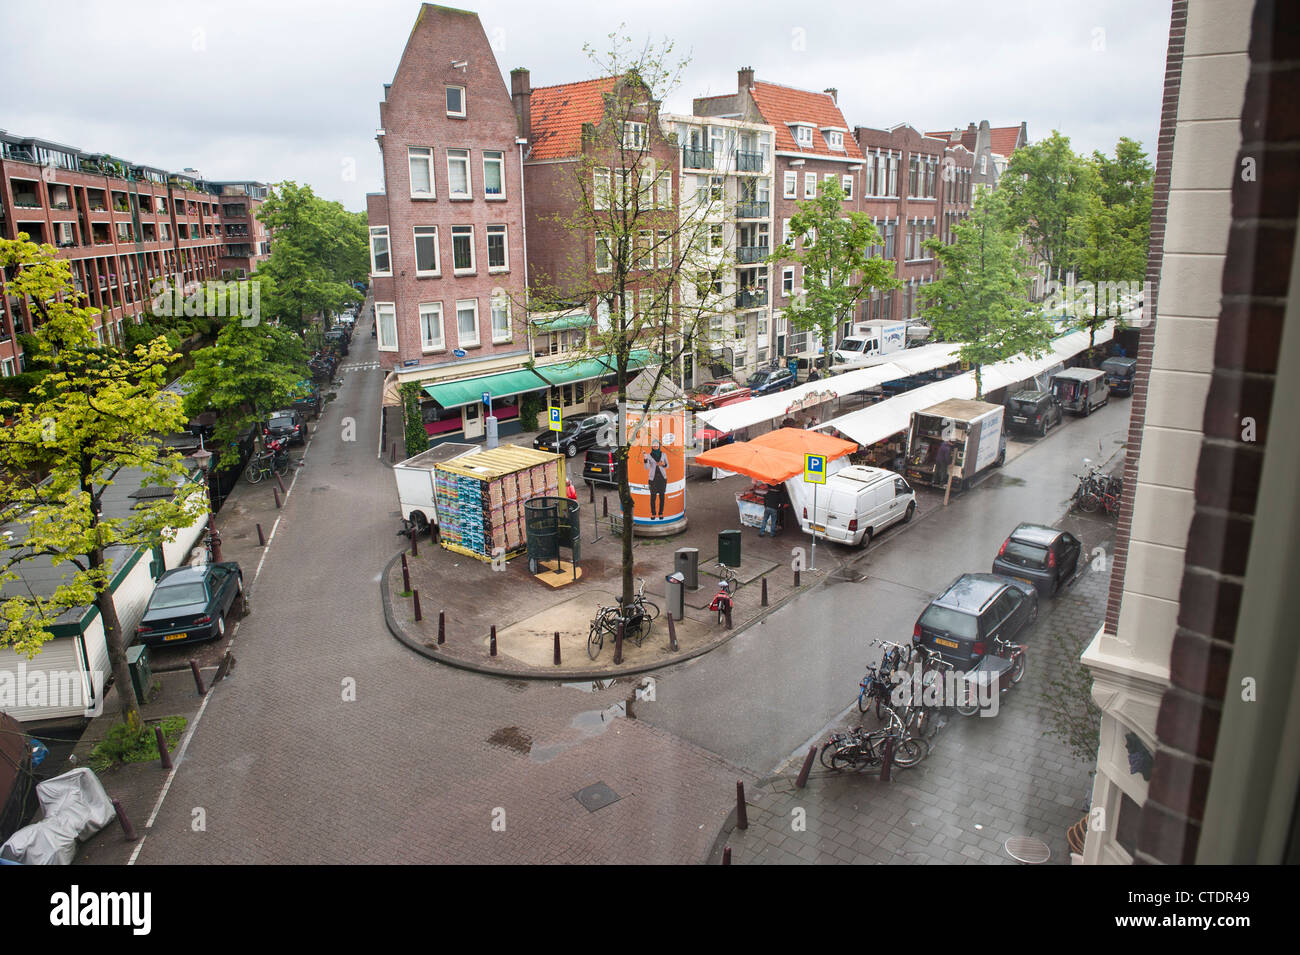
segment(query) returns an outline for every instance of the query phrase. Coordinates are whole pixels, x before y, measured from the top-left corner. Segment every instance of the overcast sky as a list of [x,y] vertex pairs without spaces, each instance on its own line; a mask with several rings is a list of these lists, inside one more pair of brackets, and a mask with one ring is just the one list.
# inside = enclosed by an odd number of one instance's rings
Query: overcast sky
[[[479,12],[503,73],[526,66],[536,87],[596,76],[582,45],[608,48],[607,36],[622,26],[636,40],[671,41],[691,63],[665,105],[689,113],[691,97],[735,91],[737,68],[752,65],[758,79],[814,90],[836,87],[848,124],[885,128],[905,121],[924,131],[988,120],[995,126],[1027,122],[1031,142],[1059,128],[1079,151],[1110,150],[1121,135],[1136,138],[1152,154],[1158,128],[1170,0],[934,0],[815,4],[781,0],[668,0],[637,4],[583,0],[486,0],[462,5]],[[383,84],[391,80],[420,4],[406,0],[209,0],[124,0],[119,3],[48,0],[9,20],[0,38],[0,128],[172,170],[193,166],[210,179],[296,180],[356,211],[364,208],[364,193],[380,189],[378,152],[374,139]]]

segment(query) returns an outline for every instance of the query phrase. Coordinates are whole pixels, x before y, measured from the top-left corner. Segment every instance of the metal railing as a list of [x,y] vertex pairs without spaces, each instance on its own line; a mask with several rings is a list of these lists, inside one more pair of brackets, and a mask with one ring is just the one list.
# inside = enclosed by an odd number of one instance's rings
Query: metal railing
[[735,155],[736,167],[736,171],[741,172],[762,172],[764,165],[764,157],[762,153],[748,152],[737,152]]
[[736,293],[736,308],[746,308],[766,305],[768,300],[768,294],[765,290],[747,289],[742,289]]
[[742,246],[737,248],[737,262],[740,264],[754,264],[761,263],[769,254],[769,248],[766,246]]
[[714,156],[712,150],[685,146],[682,149],[682,163],[684,168],[699,169],[714,169]]
[[766,218],[769,214],[770,203],[765,201],[738,201],[736,204],[736,218]]

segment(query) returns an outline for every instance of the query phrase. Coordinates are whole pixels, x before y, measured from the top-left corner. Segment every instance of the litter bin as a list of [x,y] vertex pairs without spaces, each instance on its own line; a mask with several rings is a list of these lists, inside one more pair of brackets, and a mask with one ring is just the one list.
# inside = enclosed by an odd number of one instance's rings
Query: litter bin
[[681,572],[677,572],[666,577],[666,595],[667,611],[669,615],[678,621],[684,620],[684,577]]
[[683,576],[685,588],[693,591],[698,589],[698,568],[699,552],[697,548],[683,547],[675,551],[674,568],[678,575]]
[[147,645],[140,644],[131,646],[126,649],[126,657],[132,683],[137,700],[140,705],[145,705],[152,686],[152,678],[151,665]]
[[739,529],[720,531],[718,537],[718,561],[729,568],[739,568],[741,561],[741,533]]

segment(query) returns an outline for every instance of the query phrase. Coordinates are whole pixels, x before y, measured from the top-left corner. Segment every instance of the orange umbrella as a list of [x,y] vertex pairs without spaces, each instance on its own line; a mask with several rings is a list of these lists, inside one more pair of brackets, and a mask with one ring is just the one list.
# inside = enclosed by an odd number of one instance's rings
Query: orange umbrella
[[740,442],[721,446],[699,454],[694,459],[696,464],[742,474],[770,484],[781,483],[798,474],[803,474],[804,460],[800,454],[758,445],[754,442]]
[[788,427],[767,432],[746,443],[797,455],[802,463],[804,453],[825,455],[828,460],[834,460],[857,450],[857,444],[839,439],[820,432]]

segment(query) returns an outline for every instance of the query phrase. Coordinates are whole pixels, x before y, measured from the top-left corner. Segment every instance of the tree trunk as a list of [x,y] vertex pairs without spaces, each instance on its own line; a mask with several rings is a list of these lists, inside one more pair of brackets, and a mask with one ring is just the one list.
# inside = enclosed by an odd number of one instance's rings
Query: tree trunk
[[627,356],[621,353],[617,356],[618,366],[618,406],[623,420],[619,423],[624,431],[619,452],[624,460],[618,485],[618,496],[621,507],[623,520],[621,537],[622,589],[623,606],[630,605],[633,594],[633,506],[629,480],[631,439],[627,426]]
[[[129,725],[140,725],[140,714],[134,692],[126,659],[121,626],[111,589],[107,586],[96,595],[96,605],[100,614],[118,706],[123,722]],[[88,556],[91,569],[103,566],[103,556],[101,551],[94,551]]]

